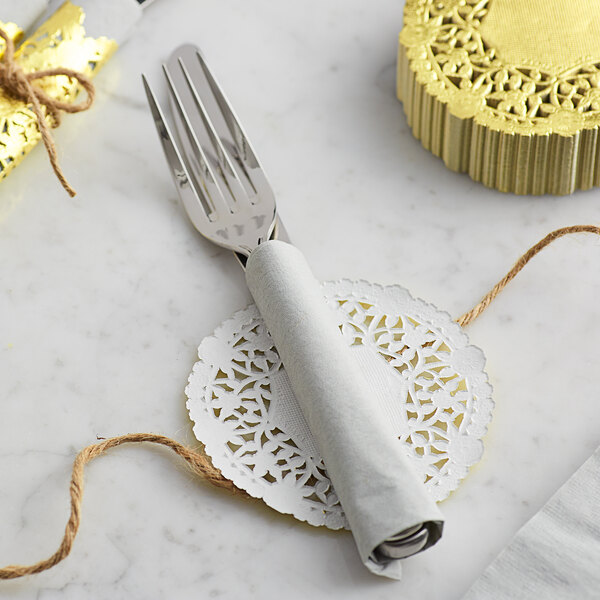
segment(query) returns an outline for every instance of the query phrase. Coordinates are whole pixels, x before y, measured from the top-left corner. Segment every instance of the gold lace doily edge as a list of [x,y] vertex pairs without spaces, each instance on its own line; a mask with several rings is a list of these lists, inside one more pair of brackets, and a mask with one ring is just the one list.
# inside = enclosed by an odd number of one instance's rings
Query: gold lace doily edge
[[485,113],[476,106],[476,99],[471,107],[462,93],[453,104],[452,91],[445,89],[442,95],[439,89],[430,90],[432,83],[419,81],[419,73],[413,70],[407,49],[400,40],[397,67],[397,96],[402,102],[409,126],[425,148],[442,159],[447,167],[453,171],[468,174],[473,180],[500,191],[522,195],[568,195],[579,189],[587,190],[600,185],[600,119],[583,119],[576,129],[571,122],[565,129],[558,126],[553,130],[521,132],[516,124],[498,119],[486,119]]
[[[11,39],[16,43],[20,41],[23,36],[23,30],[16,24],[12,22],[4,21],[0,20],[0,26]],[[3,55],[5,47],[5,43],[3,39],[0,39],[0,57]]]
[[[85,14],[82,8],[66,0],[47,21],[40,26],[28,39],[23,42],[15,54],[21,65],[27,72],[54,67],[65,67],[80,71],[92,78],[117,49],[116,41],[105,37],[93,38],[86,36],[84,25]],[[0,181],[7,177],[22,161],[41,139],[37,118],[27,103],[10,97],[0,90]],[[50,95],[64,101],[73,102],[79,90],[78,83],[64,76],[56,76],[36,83]],[[10,23],[3,23],[7,32],[17,42],[22,36],[22,32],[17,25]],[[4,42],[0,46],[0,56],[4,51]],[[52,125],[48,117],[47,122]]]

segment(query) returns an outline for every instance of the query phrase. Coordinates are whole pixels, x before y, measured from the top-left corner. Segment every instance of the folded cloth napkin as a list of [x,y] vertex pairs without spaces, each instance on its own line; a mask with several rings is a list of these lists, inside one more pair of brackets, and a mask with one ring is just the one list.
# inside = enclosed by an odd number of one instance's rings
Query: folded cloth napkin
[[400,579],[401,567],[399,559],[425,549],[438,541],[442,532],[443,518],[434,500],[414,471],[389,423],[381,413],[374,392],[363,378],[350,348],[342,341],[335,314],[328,306],[305,260],[297,249],[285,242],[271,241],[262,244],[250,254],[246,269],[246,280],[258,307],[274,340],[291,383],[349,523],[363,562],[374,573]]
[[526,523],[509,544],[489,566],[465,595],[463,600],[530,600],[534,598],[553,600],[598,600],[600,596],[600,446],[594,453],[531,520]]

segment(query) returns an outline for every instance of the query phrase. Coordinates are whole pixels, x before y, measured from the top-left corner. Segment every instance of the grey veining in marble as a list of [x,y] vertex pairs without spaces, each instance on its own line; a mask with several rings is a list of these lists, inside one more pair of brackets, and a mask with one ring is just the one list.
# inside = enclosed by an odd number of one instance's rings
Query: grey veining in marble
[[[524,250],[555,227],[600,221],[600,189],[559,198],[514,197],[492,191],[448,170],[413,139],[394,91],[396,42],[402,21],[401,1],[307,0],[301,4],[255,0],[159,0],[147,9],[135,35],[97,77],[98,99],[93,111],[67,117],[55,134],[63,167],[79,194],[70,200],[52,175],[43,148],[37,148],[0,188],[0,564],[31,563],[52,553],[61,538],[68,513],[68,479],[74,453],[97,438],[138,431],[160,432],[194,444],[183,392],[199,341],[249,300],[242,273],[231,256],[199,238],[180,209],[143,97],[140,72],[160,81],[159,63],[183,40],[201,46],[246,127],[273,184],[287,228],[320,279],[361,278],[385,284],[398,283],[458,317],[488,291]],[[514,534],[597,447],[600,424],[597,384],[600,311],[600,241],[588,235],[562,239],[538,256],[469,330],[471,341],[485,350],[497,405],[482,461],[443,506],[447,522],[444,538],[436,547],[405,562],[403,582],[382,581],[363,569],[349,534],[311,528],[255,502],[231,498],[193,479],[178,461],[160,449],[121,448],[98,460],[88,470],[81,531],[68,560],[46,574],[0,584],[0,599],[54,599],[315,598],[433,600],[457,600]]]

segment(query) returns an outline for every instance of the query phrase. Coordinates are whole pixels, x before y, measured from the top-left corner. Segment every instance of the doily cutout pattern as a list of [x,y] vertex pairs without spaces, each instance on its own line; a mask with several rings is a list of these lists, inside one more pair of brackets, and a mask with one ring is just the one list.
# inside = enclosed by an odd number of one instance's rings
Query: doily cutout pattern
[[510,132],[545,134],[556,132],[573,135],[583,127],[596,127],[600,122],[600,63],[595,61],[574,65],[557,73],[550,71],[541,64],[536,67],[506,64],[495,48],[488,46],[478,30],[493,0],[407,0],[405,27],[401,34],[401,40],[406,46],[420,82],[429,84],[436,95],[441,94],[444,100],[456,104],[457,111],[465,111],[465,103],[477,120]]
[[[447,314],[412,296],[401,286],[384,286],[343,280],[322,285],[326,300],[334,310],[344,338],[352,348],[359,365],[371,382],[381,410],[391,422],[399,442],[404,445],[418,472],[436,501],[442,501],[454,490],[483,453],[482,439],[492,415],[491,387],[484,371],[485,358],[481,350],[469,344],[466,334]],[[347,522],[305,420],[294,396],[281,361],[256,307],[251,305],[220,325],[213,335],[203,340],[186,390],[188,407],[196,436],[204,445],[215,466],[238,486],[282,513],[289,513],[301,520],[335,529],[347,527]]]
[[[528,2],[516,0],[405,0],[404,23],[399,42],[397,90],[414,135],[433,154],[442,158],[447,167],[501,191],[519,194],[570,194],[577,189],[589,189],[600,184],[600,155],[595,151],[600,121],[600,66],[598,45],[591,24],[600,20],[600,7],[596,4],[581,0],[565,3],[560,0],[539,0]],[[576,49],[583,52],[577,60],[563,50],[564,46],[572,47],[573,37],[579,40]],[[514,25],[527,20],[534,35],[524,36],[522,27]],[[519,48],[519,56],[524,44],[528,49],[520,60],[511,55],[510,49]],[[529,54],[532,41],[539,40],[539,54]],[[559,27],[556,23],[556,14],[564,14]]]

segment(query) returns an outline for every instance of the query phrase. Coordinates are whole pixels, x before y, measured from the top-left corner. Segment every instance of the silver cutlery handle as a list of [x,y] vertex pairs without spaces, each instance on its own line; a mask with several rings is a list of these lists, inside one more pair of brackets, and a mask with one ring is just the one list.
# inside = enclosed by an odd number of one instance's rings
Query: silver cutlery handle
[[[250,255],[246,267],[246,280],[285,367],[293,390],[321,453],[329,476],[346,514],[363,561],[372,569],[374,560],[382,570],[391,560],[422,550],[436,542],[441,535],[443,519],[433,499],[415,473],[402,447],[377,405],[376,401],[337,325],[333,310],[327,305],[319,285],[300,251],[289,244],[279,241],[270,241],[259,245]],[[402,532],[408,532],[406,552],[388,553],[374,552],[387,541],[397,545]],[[414,532],[426,528],[428,534],[415,537]]]

